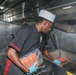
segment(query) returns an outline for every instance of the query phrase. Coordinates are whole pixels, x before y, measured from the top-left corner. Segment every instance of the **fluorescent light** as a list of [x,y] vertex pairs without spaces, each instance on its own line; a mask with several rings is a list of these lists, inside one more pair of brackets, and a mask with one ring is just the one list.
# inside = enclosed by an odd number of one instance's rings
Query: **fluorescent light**
[[0,9],[3,10],[5,8],[2,6],[0,6]]
[[73,6],[66,6],[68,7],[63,7],[63,9],[68,9],[72,7]]

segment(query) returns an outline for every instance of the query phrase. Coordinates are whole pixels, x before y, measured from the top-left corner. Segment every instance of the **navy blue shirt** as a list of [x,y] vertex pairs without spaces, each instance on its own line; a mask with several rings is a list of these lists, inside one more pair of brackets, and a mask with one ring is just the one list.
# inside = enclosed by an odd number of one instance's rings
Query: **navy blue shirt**
[[35,25],[26,25],[28,26],[24,26],[19,29],[14,38],[10,43],[9,47],[11,47],[16,50],[19,56],[22,56],[35,49],[38,48],[42,51],[40,52],[44,52],[45,48],[44,41],[42,44],[40,41],[40,34],[37,30],[37,29]]

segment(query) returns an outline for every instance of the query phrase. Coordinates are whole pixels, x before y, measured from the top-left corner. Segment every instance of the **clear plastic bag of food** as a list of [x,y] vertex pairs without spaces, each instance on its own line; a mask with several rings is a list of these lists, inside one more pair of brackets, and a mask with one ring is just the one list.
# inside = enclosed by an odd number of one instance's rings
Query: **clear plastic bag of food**
[[36,62],[38,62],[37,66],[38,66],[43,63],[43,60],[41,51],[37,48],[31,52],[28,53],[22,57],[20,59],[23,65],[27,68],[28,68],[34,64]]

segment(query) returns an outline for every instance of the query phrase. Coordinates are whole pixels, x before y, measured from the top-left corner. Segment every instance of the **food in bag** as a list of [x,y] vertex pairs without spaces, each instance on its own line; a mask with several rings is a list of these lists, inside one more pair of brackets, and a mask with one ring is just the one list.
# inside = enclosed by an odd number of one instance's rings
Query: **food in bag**
[[20,59],[23,65],[27,68],[28,68],[34,64],[36,62],[38,62],[37,66],[38,66],[43,62],[42,55],[42,53],[38,50],[40,49],[36,49],[31,52],[25,55],[21,58]]

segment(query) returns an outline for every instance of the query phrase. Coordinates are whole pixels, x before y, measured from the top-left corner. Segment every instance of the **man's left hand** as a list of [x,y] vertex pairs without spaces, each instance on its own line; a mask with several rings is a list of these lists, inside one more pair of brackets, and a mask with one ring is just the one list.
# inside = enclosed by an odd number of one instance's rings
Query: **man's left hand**
[[60,65],[60,61],[56,59],[53,61],[53,62],[58,65]]

